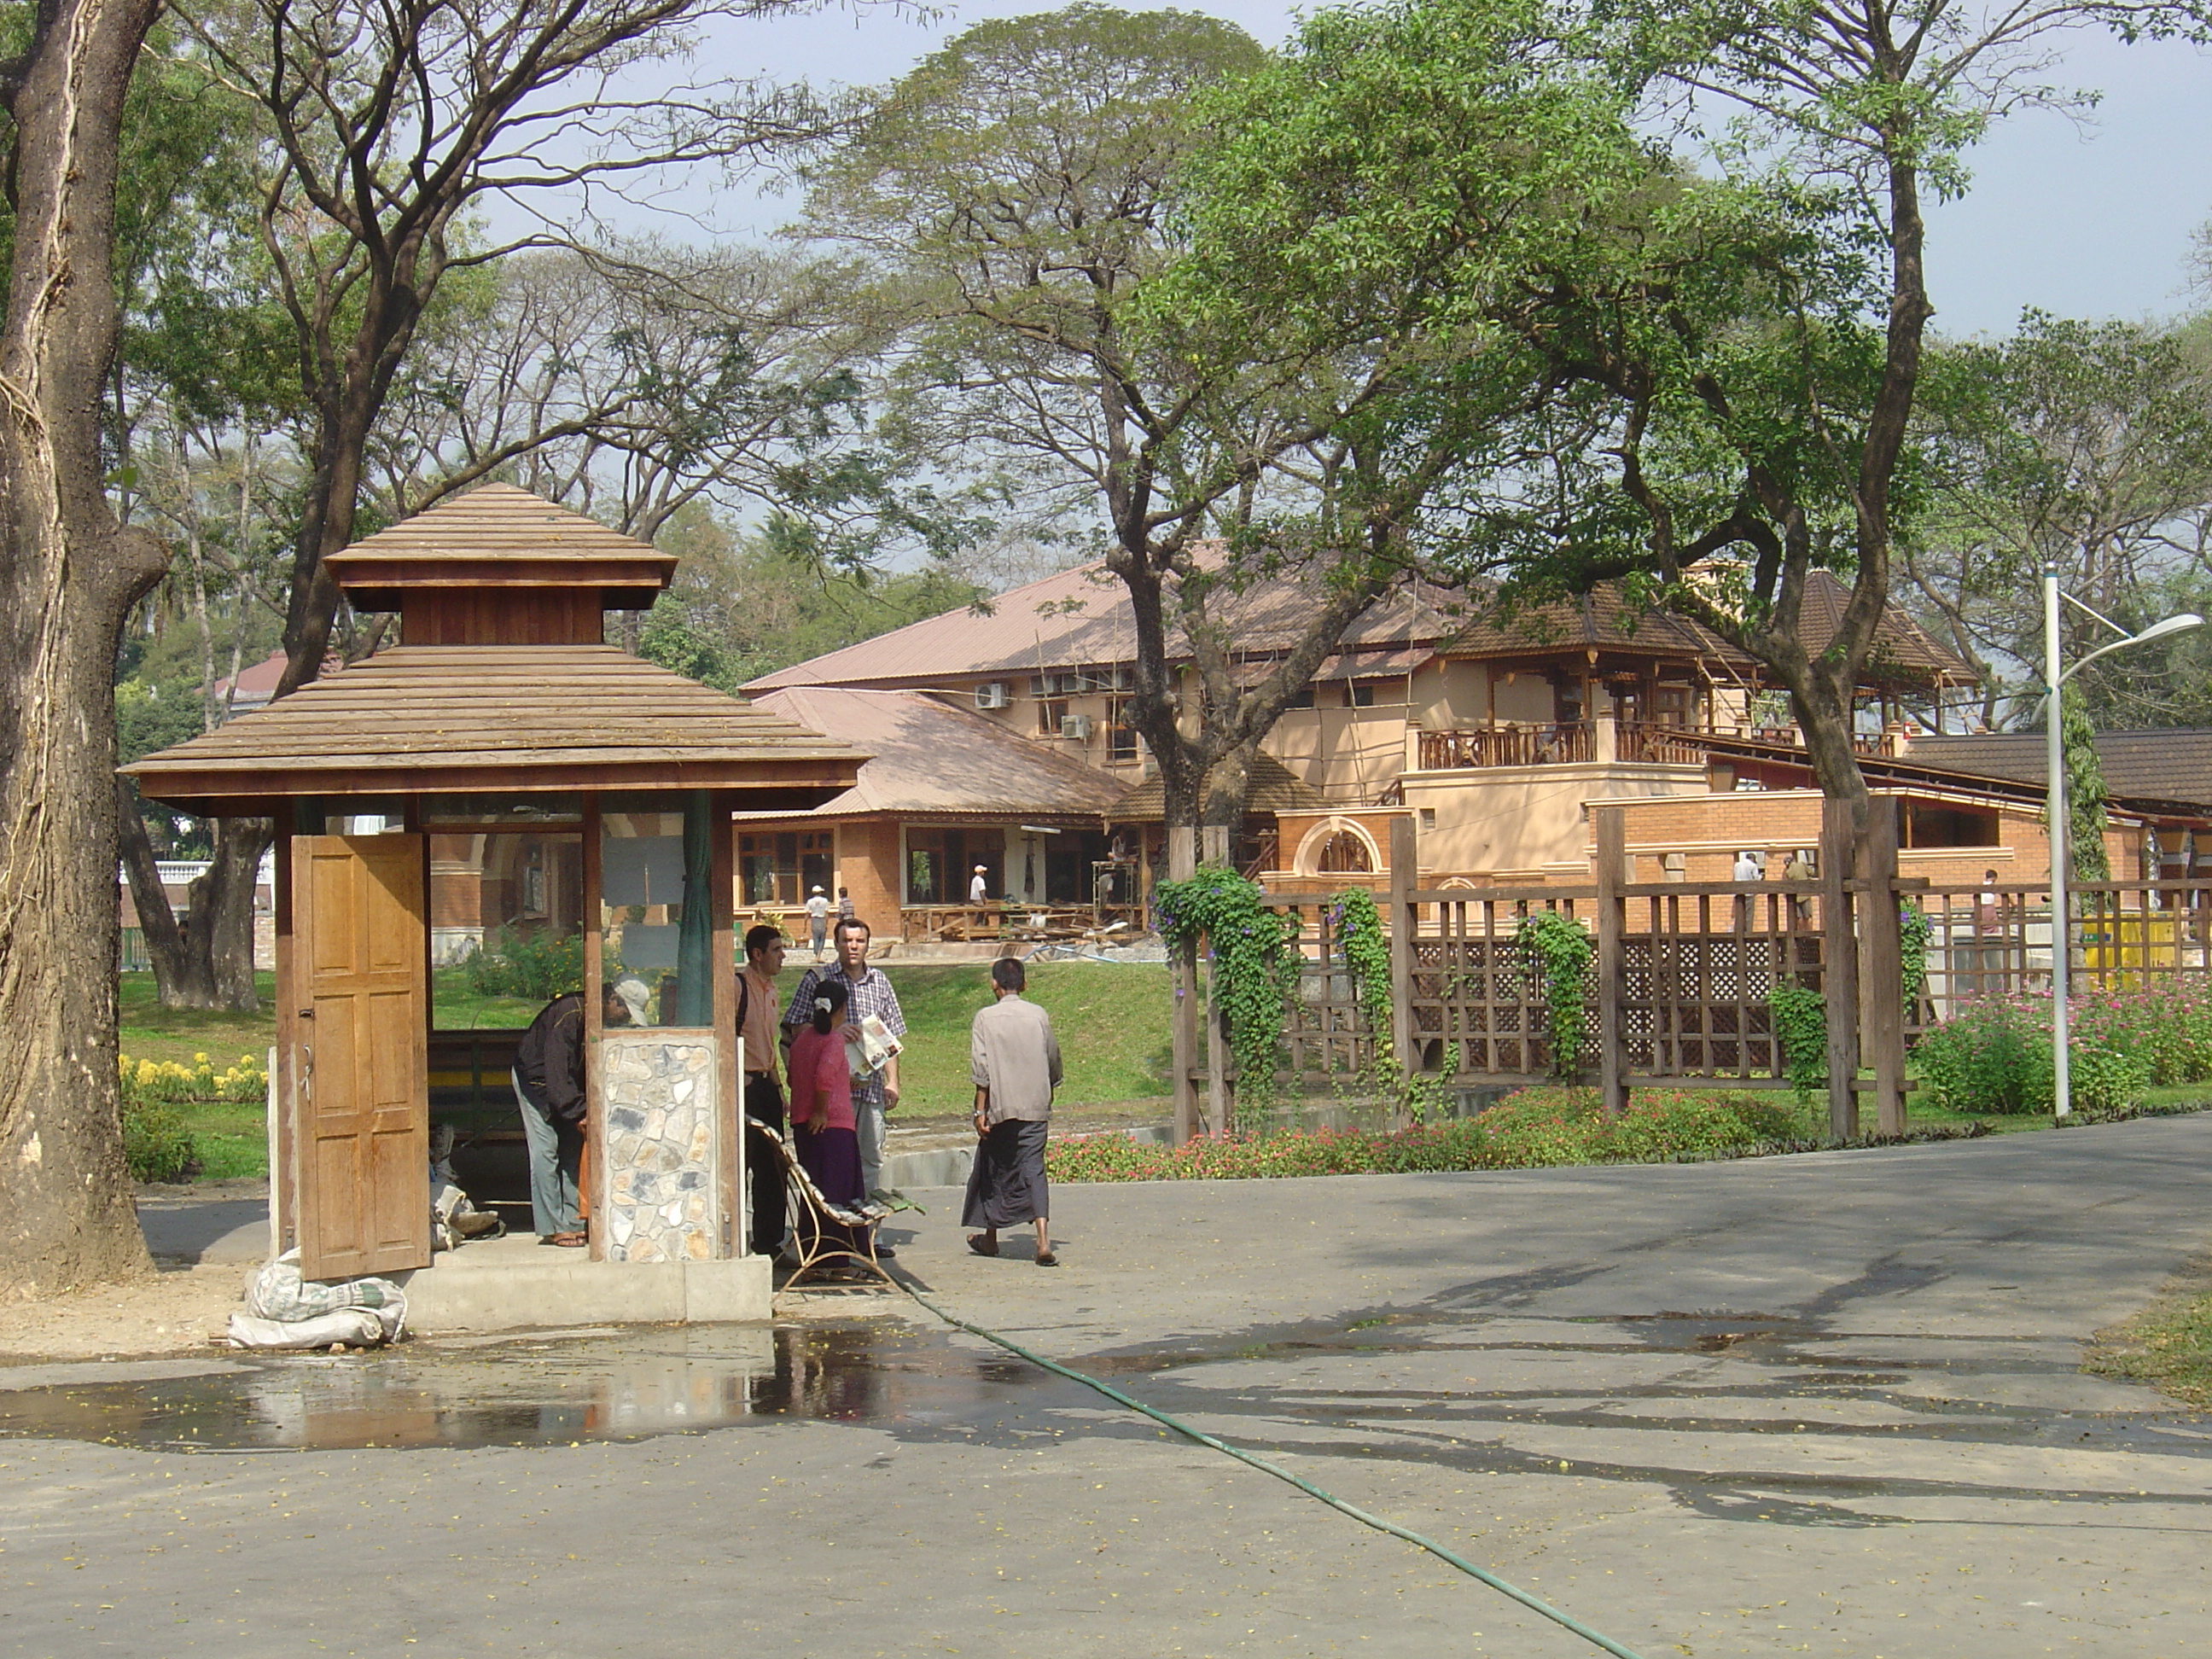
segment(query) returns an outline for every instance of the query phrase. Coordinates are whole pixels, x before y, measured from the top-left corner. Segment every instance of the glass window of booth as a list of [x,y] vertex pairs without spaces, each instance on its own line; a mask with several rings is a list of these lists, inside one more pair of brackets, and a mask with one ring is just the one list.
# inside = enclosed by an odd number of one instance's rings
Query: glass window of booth
[[574,831],[432,832],[427,836],[433,1027],[447,1030],[520,1029],[555,997],[582,988],[584,896],[582,838]]
[[602,982],[611,988],[633,981],[631,1023],[697,1030],[713,1024],[714,905],[713,900],[712,822],[702,801],[698,821],[687,828],[686,812],[678,810],[603,810],[601,815],[600,923]]

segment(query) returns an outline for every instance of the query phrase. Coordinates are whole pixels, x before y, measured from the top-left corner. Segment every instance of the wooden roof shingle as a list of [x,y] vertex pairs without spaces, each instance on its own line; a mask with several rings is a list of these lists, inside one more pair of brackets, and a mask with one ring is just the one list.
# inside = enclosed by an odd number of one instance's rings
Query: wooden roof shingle
[[333,578],[361,611],[396,611],[400,592],[407,589],[469,587],[586,587],[603,590],[608,609],[642,608],[666,586],[678,562],[673,556],[513,485],[487,482],[354,544],[326,560]]
[[385,651],[219,728],[123,768],[146,796],[209,813],[248,811],[273,798],[483,791],[517,793],[613,788],[708,788],[746,792],[748,805],[805,811],[852,786],[866,754],[744,701],[696,684],[608,645],[548,647],[399,647]]

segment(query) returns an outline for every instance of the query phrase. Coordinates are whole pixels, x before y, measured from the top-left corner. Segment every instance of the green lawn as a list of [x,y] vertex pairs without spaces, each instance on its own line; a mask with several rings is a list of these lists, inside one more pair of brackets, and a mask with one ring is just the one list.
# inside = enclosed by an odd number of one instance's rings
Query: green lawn
[[137,972],[120,975],[118,1021],[121,1052],[129,1058],[191,1064],[196,1054],[204,1052],[220,1065],[228,1065],[247,1053],[262,1061],[275,1040],[275,1021],[270,1002],[274,995],[274,975],[264,973],[255,975],[263,1008],[258,1014],[243,1014],[223,1011],[164,1009],[158,1004],[151,972]]
[[[1030,994],[1053,1014],[1067,1074],[1060,1098],[1068,1107],[1150,1113],[1166,1097],[1170,1019],[1167,973],[1164,967],[1079,963],[1037,963],[1030,969]],[[910,1027],[902,1068],[902,1120],[963,1115],[973,1101],[969,1070],[969,1024],[975,1011],[991,1001],[988,963],[887,965]],[[159,1007],[150,974],[124,975],[121,982],[121,1047],[129,1058],[189,1063],[201,1052],[224,1066],[245,1053],[261,1058],[274,1041],[273,976],[258,976],[265,1006],[258,1015]],[[266,1174],[263,1105],[256,1103],[190,1103],[179,1107],[210,1178]],[[443,1029],[520,1028],[533,1018],[538,1005],[520,1000],[482,997],[470,990],[461,970],[441,970],[434,976],[437,1024]],[[793,967],[783,976],[786,994],[796,987],[799,970]]]
[[[1170,1015],[1168,972],[1164,966],[1066,962],[1030,964],[1027,995],[1050,1012],[1062,1051],[1066,1079],[1057,1097],[1063,1106],[1094,1109],[1140,1102],[1148,1107],[1169,1096]],[[901,1118],[964,1115],[973,1105],[968,1030],[975,1012],[992,1000],[988,963],[903,965],[886,964],[909,1028],[902,1067]]]

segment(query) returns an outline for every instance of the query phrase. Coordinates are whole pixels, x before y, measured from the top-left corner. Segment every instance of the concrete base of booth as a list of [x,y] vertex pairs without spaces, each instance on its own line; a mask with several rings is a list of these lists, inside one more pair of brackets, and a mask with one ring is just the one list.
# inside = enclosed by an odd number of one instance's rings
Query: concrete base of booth
[[438,1255],[433,1267],[398,1276],[408,1292],[410,1328],[423,1334],[628,1323],[766,1322],[772,1316],[772,1261],[763,1255],[723,1261],[641,1263],[592,1261],[580,1250],[556,1250],[523,1235],[472,1243]]

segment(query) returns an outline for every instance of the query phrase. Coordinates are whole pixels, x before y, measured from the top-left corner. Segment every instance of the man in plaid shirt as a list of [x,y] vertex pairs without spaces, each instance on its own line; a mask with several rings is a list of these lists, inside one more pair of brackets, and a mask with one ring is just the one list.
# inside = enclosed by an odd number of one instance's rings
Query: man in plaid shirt
[[[856,919],[840,919],[833,938],[837,957],[834,966],[810,968],[802,977],[783,1015],[783,1042],[787,1054],[798,1026],[812,1021],[815,988],[823,979],[841,979],[848,989],[846,1040],[858,1042],[860,1022],[873,1014],[894,1036],[903,1037],[907,1029],[896,993],[887,977],[866,963],[871,936],[866,922]],[[865,1188],[872,1196],[883,1191],[882,1166],[886,1134],[885,1113],[899,1102],[899,1057],[893,1054],[880,1070],[853,1081],[852,1094]],[[878,1245],[878,1256],[891,1254],[886,1248]]]

